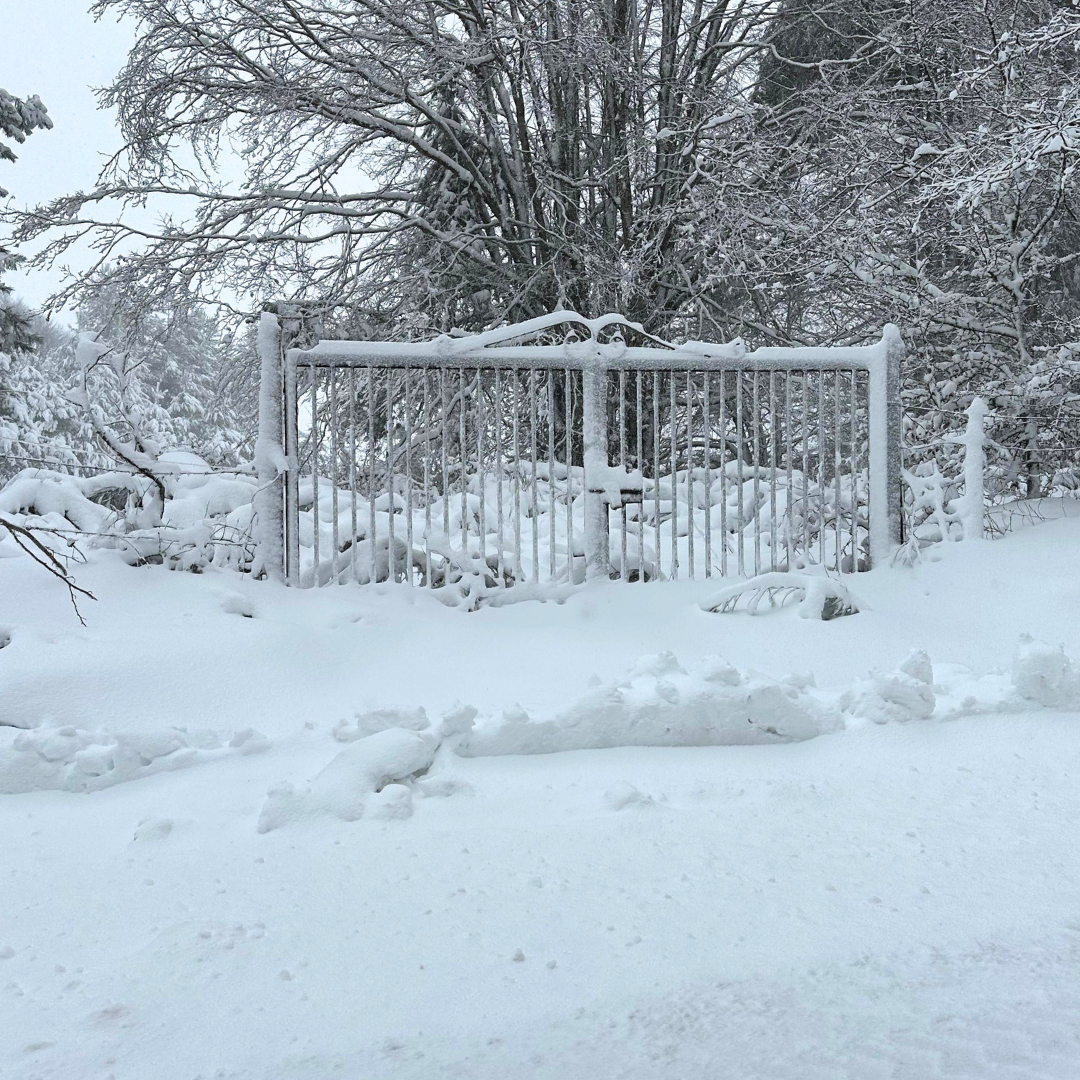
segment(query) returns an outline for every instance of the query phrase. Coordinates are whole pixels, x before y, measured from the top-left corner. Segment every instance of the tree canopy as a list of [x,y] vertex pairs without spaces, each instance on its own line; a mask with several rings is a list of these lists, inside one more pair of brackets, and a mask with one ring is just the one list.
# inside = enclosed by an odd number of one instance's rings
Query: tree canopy
[[[99,0],[94,12],[128,16],[140,27],[137,43],[101,103],[117,109],[125,142],[95,188],[13,216],[21,239],[44,239],[39,261],[56,260],[89,236],[103,268],[72,283],[54,299],[57,306],[108,281],[130,304],[174,312],[209,299],[249,314],[279,296],[323,304],[356,334],[478,328],[567,306],[591,315],[616,308],[668,337],[747,337],[782,343],[864,341],[889,320],[902,322],[921,362],[1032,363],[1038,352],[1079,338],[1077,298],[1080,14],[1059,0],[991,0],[976,6],[929,0],[784,1],[756,0],[407,0]],[[177,209],[151,227],[141,211],[160,196]]]

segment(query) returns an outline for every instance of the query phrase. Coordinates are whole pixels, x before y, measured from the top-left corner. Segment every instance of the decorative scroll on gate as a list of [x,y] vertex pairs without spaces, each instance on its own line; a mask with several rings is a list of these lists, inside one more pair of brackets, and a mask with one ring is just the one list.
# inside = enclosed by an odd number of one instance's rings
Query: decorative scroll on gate
[[854,572],[879,561],[899,536],[899,365],[904,348],[894,326],[871,347],[743,350],[741,343],[671,345],[648,337],[617,314],[594,320],[562,312],[481,334],[414,343],[325,340],[308,349],[274,347],[282,367],[267,380],[283,390],[281,416],[261,416],[260,435],[283,431],[284,479],[268,475],[268,505],[280,514],[282,571],[289,582],[303,586],[394,580],[431,588],[566,583],[607,576],[633,581],[751,574],[819,565],[830,571]]

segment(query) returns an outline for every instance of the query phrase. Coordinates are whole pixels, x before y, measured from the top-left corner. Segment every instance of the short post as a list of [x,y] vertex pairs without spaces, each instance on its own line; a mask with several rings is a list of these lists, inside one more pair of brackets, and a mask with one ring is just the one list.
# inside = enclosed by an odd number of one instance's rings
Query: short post
[[966,411],[968,422],[965,434],[957,439],[965,448],[963,470],[965,490],[957,508],[965,541],[985,539],[984,512],[985,486],[985,420],[988,410],[982,398],[976,396]]
[[604,491],[607,467],[607,370],[597,364],[583,369],[583,457],[584,471],[586,580],[608,579],[610,573],[609,532],[609,513]]

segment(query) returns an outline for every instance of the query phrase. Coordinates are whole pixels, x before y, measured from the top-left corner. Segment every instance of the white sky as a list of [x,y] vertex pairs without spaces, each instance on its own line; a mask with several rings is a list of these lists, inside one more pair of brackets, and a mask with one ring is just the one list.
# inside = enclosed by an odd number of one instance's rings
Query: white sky
[[[54,123],[53,131],[37,131],[22,145],[13,147],[19,159],[14,165],[0,162],[0,185],[10,191],[15,205],[30,205],[71,191],[93,187],[101,164],[121,145],[112,114],[99,110],[91,87],[108,84],[122,65],[135,34],[131,23],[117,24],[113,16],[97,24],[86,11],[91,0],[0,0],[0,86],[17,96],[40,95]],[[40,304],[60,282],[59,270],[52,273],[11,273],[4,278],[19,297],[32,306]],[[80,269],[74,257],[69,258],[73,269]]]

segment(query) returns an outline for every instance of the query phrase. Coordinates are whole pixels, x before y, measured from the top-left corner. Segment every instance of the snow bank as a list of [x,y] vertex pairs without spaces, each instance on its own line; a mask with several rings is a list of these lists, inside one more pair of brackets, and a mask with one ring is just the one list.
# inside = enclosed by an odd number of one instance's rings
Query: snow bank
[[839,712],[808,694],[805,680],[778,681],[756,673],[741,673],[718,656],[707,656],[685,670],[671,652],[641,657],[624,680],[595,686],[567,709],[548,719],[534,720],[521,708],[506,709],[500,717],[479,725],[457,748],[463,756],[552,753],[557,751],[628,746],[679,746],[728,745],[799,741],[843,727]]
[[[1008,713],[1030,708],[1033,703],[1056,709],[1080,710],[1080,673],[1061,649],[1023,636],[1018,647],[1010,683],[1001,671],[978,676],[957,665],[945,665],[949,676],[937,686],[932,662],[925,650],[915,649],[893,670],[874,671],[843,691],[817,691],[812,676],[791,675],[780,681],[754,672],[740,672],[718,656],[708,656],[684,669],[671,652],[641,657],[623,680],[595,686],[566,709],[548,717],[535,719],[517,705],[494,717],[483,718],[456,743],[456,752],[467,757],[544,753],[625,746],[708,746],[801,741],[867,721],[879,724],[952,719],[962,715]],[[939,695],[946,701],[939,710]]]
[[234,751],[247,754],[269,748],[270,740],[251,729],[236,733],[226,750],[213,732],[189,733],[174,728],[148,733],[91,731],[70,726],[20,730],[0,728],[0,738],[11,740],[5,745],[0,744],[0,795],[42,790],[61,790],[75,792],[92,792],[161,772],[184,768]]
[[393,791],[373,800],[372,812],[379,817],[407,817],[411,812],[411,793],[409,787],[393,784],[429,768],[440,740],[432,732],[390,728],[360,739],[342,751],[316,775],[308,788],[298,791],[291,783],[283,782],[271,788],[258,820],[258,830],[261,834],[307,818],[331,814],[347,821],[354,821],[363,816],[368,797],[380,792],[387,786],[403,787],[404,791]]

